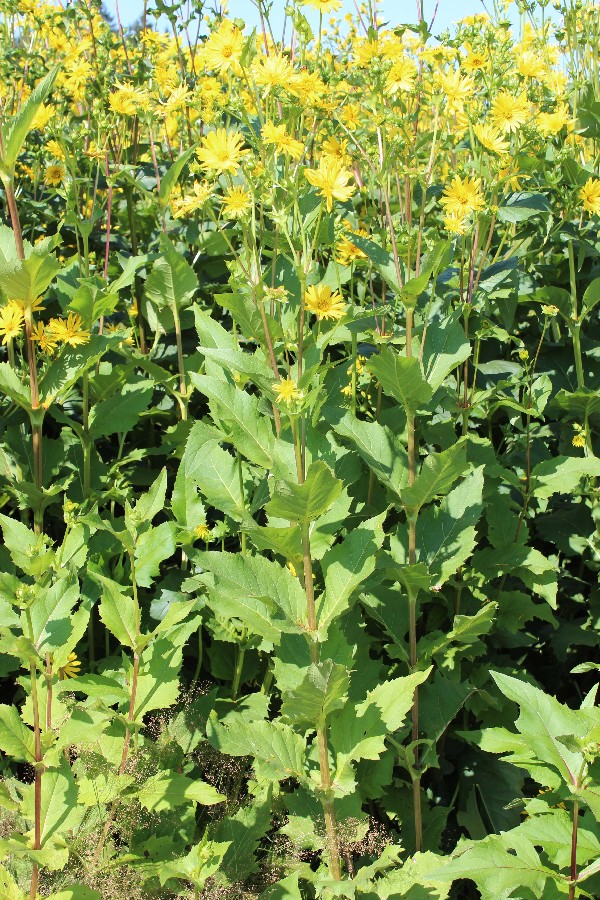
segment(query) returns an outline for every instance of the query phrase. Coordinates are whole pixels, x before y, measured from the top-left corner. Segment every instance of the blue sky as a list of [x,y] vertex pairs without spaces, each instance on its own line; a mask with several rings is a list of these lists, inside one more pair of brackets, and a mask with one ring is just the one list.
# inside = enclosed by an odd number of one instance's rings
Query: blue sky
[[[440,32],[462,17],[486,11],[481,0],[439,0],[438,8],[433,31]],[[381,16],[393,24],[405,22],[414,22],[416,18],[416,0],[379,0],[378,7]],[[104,0],[107,9],[114,15],[117,1],[123,26],[131,24],[141,15],[143,8],[143,0]],[[243,18],[250,27],[258,25],[259,21],[256,6],[249,0],[229,0],[229,16]],[[276,36],[280,32],[283,20],[286,0],[273,0],[271,19]],[[429,22],[436,7],[436,0],[425,0],[425,16]],[[352,0],[344,0],[342,9],[338,15],[356,10]],[[307,7],[305,11],[314,24],[318,24],[318,15]],[[511,7],[510,19],[515,21],[517,16],[514,2]],[[490,12],[493,7],[493,0],[489,0],[486,4]],[[206,8],[214,4],[206,2]],[[150,7],[153,0],[149,0]]]

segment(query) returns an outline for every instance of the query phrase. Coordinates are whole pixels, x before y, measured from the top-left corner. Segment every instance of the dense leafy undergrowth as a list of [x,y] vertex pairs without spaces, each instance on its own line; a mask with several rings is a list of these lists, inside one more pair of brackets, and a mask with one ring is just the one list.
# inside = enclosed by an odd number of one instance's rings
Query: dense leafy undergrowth
[[[600,620],[598,479],[600,242],[598,8],[567,6],[556,29],[524,10],[518,35],[499,17],[474,16],[439,36],[434,25],[382,26],[371,3],[349,22],[329,19],[337,0],[290,5],[285,44],[273,38],[265,2],[258,33],[218,13],[203,21],[183,3],[146,8],[138,29],[124,34],[86,1],[62,9],[36,0],[2,1],[0,170],[6,219],[0,230],[1,434],[0,664],[4,704],[0,705],[0,893],[3,898],[354,898],[569,900],[600,896],[600,715],[595,704]],[[320,28],[312,33],[304,6],[320,9]],[[171,33],[153,30],[157,11],[170,19]]]

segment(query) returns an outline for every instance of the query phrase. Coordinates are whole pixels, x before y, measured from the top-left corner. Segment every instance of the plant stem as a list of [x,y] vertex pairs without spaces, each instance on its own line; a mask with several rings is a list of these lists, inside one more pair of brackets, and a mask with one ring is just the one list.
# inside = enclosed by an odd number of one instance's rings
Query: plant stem
[[578,798],[574,799],[573,819],[571,845],[570,873],[571,881],[569,888],[568,900],[575,900],[576,892],[577,870],[577,851],[578,829],[579,807]]
[[578,317],[576,271],[573,245],[573,241],[568,241],[568,248],[569,269],[570,283],[570,288],[572,304],[572,323],[570,327],[573,343],[577,383],[578,389],[584,388],[584,376],[580,340],[580,322]]
[[179,388],[182,399],[180,406],[182,420],[187,420],[187,406],[188,400],[187,393],[185,369],[180,319],[179,315],[179,311],[174,303],[172,309],[175,327],[179,376]]
[[[37,667],[32,663],[30,667],[31,695],[33,712],[34,738],[35,777],[34,786],[34,850],[41,850],[41,815],[42,793],[42,779],[44,768],[42,763],[41,734],[37,685]],[[30,890],[30,900],[35,900],[39,881],[39,869],[38,862],[33,862]],[[30,640],[34,642],[33,626],[29,607],[26,614]]]

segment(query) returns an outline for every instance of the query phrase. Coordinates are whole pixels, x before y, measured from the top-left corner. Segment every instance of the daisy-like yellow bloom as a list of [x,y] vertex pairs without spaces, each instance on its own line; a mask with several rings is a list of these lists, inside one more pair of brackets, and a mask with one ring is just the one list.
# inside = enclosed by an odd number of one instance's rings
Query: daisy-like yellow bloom
[[289,84],[294,72],[293,68],[287,58],[279,54],[275,53],[261,59],[258,63],[252,67],[252,71],[254,79],[257,85],[263,87],[268,91],[276,87],[285,87]]
[[523,93],[516,97],[505,91],[502,91],[496,96],[491,105],[490,115],[493,125],[499,130],[503,132],[516,132],[521,126],[527,122],[530,116],[529,103],[525,94]]
[[413,89],[416,76],[416,69],[414,63],[409,58],[405,57],[393,63],[386,77],[386,89],[390,92],[394,94],[401,91],[408,92]]
[[584,210],[591,214],[600,215],[600,179],[589,178],[583,187],[579,190],[579,196],[583,203]]
[[437,76],[436,81],[444,95],[447,101],[449,112],[462,110],[464,102],[472,96],[475,90],[475,84],[473,80],[470,76],[463,76],[460,71],[451,71],[447,73],[442,73]]
[[341,0],[305,0],[301,5],[306,5],[325,15],[333,12],[337,12],[341,8],[342,4]]
[[508,151],[510,145],[504,138],[503,134],[491,125],[485,123],[481,123],[474,126],[473,130],[480,143],[488,150],[499,155]]
[[77,313],[70,312],[66,320],[53,318],[50,322],[47,327],[57,342],[69,345],[75,347],[89,342],[91,336],[89,331],[83,328],[81,318]]
[[197,525],[194,529],[194,534],[196,538],[201,540],[206,541],[210,540],[211,532],[210,527],[205,523]]
[[106,151],[104,148],[99,147],[95,141],[90,141],[88,148],[84,150],[84,154],[90,158],[99,161],[105,159]]
[[3,337],[2,344],[6,344],[21,334],[23,326],[24,318],[23,311],[19,305],[13,301],[9,301],[7,305],[0,310],[0,333]]
[[47,143],[45,148],[49,155],[53,158],[60,160],[61,162],[65,160],[65,154],[61,146],[55,139],[50,139]]
[[489,62],[489,58],[487,54],[482,51],[469,49],[467,57],[461,61],[461,68],[468,73],[479,71],[488,68]]
[[353,49],[356,65],[364,68],[369,67],[373,61],[382,55],[382,47],[377,38],[372,39],[364,38],[357,38],[354,43]]
[[148,110],[150,103],[150,98],[146,92],[129,85],[117,83],[115,92],[111,93],[109,100],[110,108],[119,115],[128,116],[135,116],[138,112]]
[[49,355],[53,352],[57,345],[57,339],[53,333],[47,330],[42,322],[38,322],[32,327],[31,336],[32,340],[38,343],[40,351]]
[[353,173],[335,160],[327,157],[321,160],[317,170],[305,168],[305,176],[311,185],[317,188],[319,192],[326,200],[328,212],[332,211],[334,198],[345,203],[355,192],[355,186],[348,186],[348,182],[353,178]]
[[303,399],[303,392],[298,389],[296,381],[290,378],[284,378],[271,386],[277,396],[276,398],[277,402],[288,405],[294,401]]
[[68,660],[65,666],[59,668],[59,677],[62,681],[66,678],[74,678],[79,675],[81,667],[81,662],[79,661],[75,652],[71,652],[68,657]]
[[446,216],[452,216],[464,218],[473,212],[483,209],[484,205],[484,197],[481,191],[479,179],[467,178],[462,179],[455,175],[450,185],[445,188],[440,203],[444,206]]
[[574,423],[573,426],[575,433],[572,439],[572,446],[578,448],[582,448],[586,446],[586,436],[587,436],[585,427],[577,423]]
[[565,127],[570,127],[572,120],[568,108],[563,104],[552,113],[544,112],[539,113],[535,121],[535,126],[543,136],[556,135]]
[[[360,259],[366,258],[366,254],[358,247],[352,241],[348,236],[344,235],[335,245],[335,257],[337,262],[342,265],[347,266],[351,265]],[[346,220],[344,223],[348,230],[360,236],[367,237],[368,235],[367,230],[360,228],[353,231],[351,223]]]
[[45,172],[45,177],[46,183],[52,186],[59,186],[62,182],[65,174],[62,166],[56,164],[47,165]]
[[330,135],[321,145],[321,157],[330,159],[345,167],[349,166],[351,162],[351,157],[348,151],[348,141],[345,139],[340,140]]
[[19,298],[11,298],[10,302],[19,307],[24,314],[26,309],[32,313],[42,311],[46,308],[42,304],[43,297],[39,296],[32,301],[25,301]]
[[238,218],[244,215],[252,206],[252,194],[242,186],[237,185],[233,187],[224,193],[222,210],[225,217],[230,218]]
[[235,174],[239,168],[242,160],[250,151],[243,148],[243,138],[238,132],[228,131],[224,128],[218,128],[205,136],[202,141],[202,146],[197,150],[196,154],[204,169],[211,171],[218,175],[227,172]]
[[50,105],[42,105],[37,111],[32,121],[31,128],[42,131],[55,114],[55,109]]
[[523,77],[532,79],[543,80],[547,74],[547,66],[543,59],[534,52],[530,50],[526,50],[519,55],[517,59],[517,70]]
[[194,182],[191,191],[183,197],[172,199],[170,203],[172,214],[175,219],[184,217],[201,208],[207,201],[211,195],[212,191],[212,185],[206,182]]
[[346,305],[343,301],[338,291],[334,291],[327,285],[312,285],[306,289],[305,300],[306,309],[315,315],[319,321],[325,319],[338,320],[342,318],[346,310]]
[[272,122],[265,122],[262,129],[262,138],[265,144],[269,146],[274,146],[277,151],[286,155],[296,161],[300,159],[304,151],[304,147],[301,142],[289,135],[284,124],[276,124]]
[[450,234],[463,235],[468,232],[469,226],[468,218],[459,214],[452,213],[443,217],[443,224],[445,228]]
[[210,34],[202,50],[202,57],[208,69],[225,73],[230,70],[237,71],[244,44],[244,35],[230,20],[224,20],[220,26]]

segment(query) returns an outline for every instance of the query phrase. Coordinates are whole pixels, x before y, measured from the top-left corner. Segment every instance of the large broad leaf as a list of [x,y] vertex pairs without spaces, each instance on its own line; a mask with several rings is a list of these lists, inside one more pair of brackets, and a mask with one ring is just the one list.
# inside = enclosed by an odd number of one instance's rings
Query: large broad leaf
[[353,529],[344,540],[325,553],[321,562],[325,581],[325,590],[318,602],[317,617],[319,632],[324,637],[330,624],[346,610],[353,594],[374,570],[377,552],[381,547],[384,538],[383,523],[386,513],[380,515],[360,524],[357,528]]
[[[452,882],[464,878],[474,881],[481,892],[483,900],[504,900],[514,895],[515,886],[528,890],[533,897],[542,897],[547,879],[553,877],[554,872],[543,865],[533,844],[522,834],[511,843],[512,831],[499,836],[492,835],[466,849],[445,865],[430,873],[429,877],[434,881]],[[513,854],[513,842],[517,851]]]
[[40,654],[49,653],[59,649],[68,639],[72,631],[71,614],[73,609],[79,598],[79,586],[77,582],[73,583],[67,577],[52,584],[49,588],[39,592],[29,608],[29,613],[33,630],[33,643]]
[[432,390],[436,391],[442,384],[449,373],[470,356],[471,352],[470,342],[466,339],[464,328],[460,320],[460,311],[456,310],[449,316],[431,321],[427,328],[423,358],[423,365],[425,377]]
[[238,464],[233,456],[227,451],[221,448],[217,441],[205,443],[203,451],[204,455],[202,465],[201,474],[198,479],[200,490],[210,505],[225,513],[238,522],[243,520],[247,516],[244,499],[240,482]]
[[49,252],[34,249],[27,258],[0,262],[0,287],[6,296],[12,299],[18,299],[28,304],[32,304],[37,298],[43,295],[61,267],[56,257]]
[[581,310],[581,317],[588,315],[591,311],[600,301],[600,277],[597,277],[589,284],[584,293]]
[[184,167],[195,151],[197,145],[195,143],[185,151],[175,160],[161,179],[159,193],[159,203],[163,206],[167,205],[172,191]]
[[202,805],[214,805],[225,800],[225,796],[221,794],[211,785],[198,779],[193,780],[179,773],[170,771],[161,771],[147,780],[136,795],[142,807],[152,812],[160,812],[173,809],[186,803],[198,803]]
[[137,641],[137,625],[135,604],[133,598],[125,594],[117,583],[106,577],[96,573],[93,577],[100,582],[103,592],[99,607],[100,617],[108,630],[114,635],[121,645],[135,650]]
[[135,549],[135,568],[137,584],[143,587],[150,587],[153,580],[159,575],[161,563],[173,555],[175,551],[175,535],[176,527],[174,522],[167,521],[145,531]]
[[531,494],[540,499],[547,499],[556,493],[567,494],[571,495],[575,493],[583,476],[600,477],[600,459],[593,457],[584,458],[566,457],[556,457],[553,459],[544,461],[533,468],[531,475]]
[[467,469],[466,448],[466,439],[462,438],[455,444],[446,450],[439,453],[431,453],[425,460],[413,484],[404,488],[402,492],[402,499],[405,506],[410,513],[415,514],[425,505],[436,497],[447,493],[456,480]]
[[370,240],[353,232],[348,235],[352,242],[368,256],[374,264],[378,272],[390,288],[399,296],[402,290],[401,280],[398,276],[398,271],[396,268],[392,254],[385,250],[377,244]]
[[522,222],[539,215],[545,215],[549,213],[551,209],[550,205],[546,197],[542,194],[530,192],[519,191],[510,195],[499,209],[497,215],[499,222],[512,223]]
[[311,463],[305,481],[302,485],[283,480],[276,480],[272,492],[271,499],[265,508],[269,516],[300,523],[308,523],[316,519],[327,511],[344,488],[341,480],[336,478],[328,465],[321,461]]
[[126,524],[128,519],[135,525],[144,525],[151,522],[158,513],[164,509],[165,503],[167,484],[167,472],[165,466],[163,468],[148,490],[141,496],[128,516],[126,511]]
[[152,271],[145,284],[145,297],[159,309],[167,307],[177,312],[189,304],[198,286],[198,279],[191,267],[166,236],[162,234],[160,243],[161,255],[154,263]]
[[428,402],[432,395],[432,389],[423,375],[420,361],[416,358],[401,356],[388,347],[384,347],[377,356],[370,359],[367,367],[380,383],[384,392],[402,405],[408,416],[414,416],[418,408]]
[[26,726],[21,719],[16,706],[0,705],[0,750],[13,759],[32,763],[35,759],[34,748],[34,732]]
[[[66,834],[69,830],[80,818],[80,813],[77,807],[77,787],[70,764],[62,757],[59,769],[54,769],[44,772],[41,802],[40,822],[41,826],[41,844],[43,849],[45,844],[62,835]],[[33,822],[35,818],[35,792],[34,785],[30,783],[24,791],[23,812],[26,818]]]
[[35,533],[19,520],[0,514],[0,524],[2,528],[5,546],[8,550],[15,565],[29,575],[38,576],[47,570],[53,557],[52,551],[47,548],[47,540],[44,535]]
[[376,422],[364,422],[347,413],[339,422],[333,425],[334,430],[340,437],[350,441],[356,451],[377,477],[379,481],[393,493],[399,501],[401,495],[401,489],[408,479],[408,458],[405,448],[389,429]]
[[480,466],[467,475],[463,480],[444,497],[439,505],[431,505],[419,515],[417,526],[417,558],[425,563],[439,586],[455,573],[466,561],[473,551],[476,543],[476,524],[482,514],[483,476],[484,467]]
[[249,803],[236,811],[234,815],[226,815],[219,821],[216,831],[216,837],[220,842],[230,843],[215,879],[216,883],[238,884],[246,880],[251,875],[259,871],[262,859],[257,858],[261,841],[269,831],[271,825],[272,789],[270,785],[267,790],[262,792]]
[[260,900],[303,900],[299,888],[299,878],[298,874],[293,874],[267,888],[260,896]]
[[330,659],[317,664],[311,664],[305,672],[303,679],[295,689],[284,696],[282,714],[297,726],[301,725],[314,728],[323,725],[327,716],[333,711],[343,707],[350,681],[349,672],[346,666],[335,663]]
[[96,403],[92,408],[89,418],[89,433],[94,439],[114,434],[126,434],[138,423],[141,414],[147,410],[152,399],[153,389],[153,383],[146,380],[141,382],[124,385],[119,395]]
[[190,373],[190,380],[197,389],[211,400],[219,419],[226,424],[231,441],[239,452],[252,462],[268,470],[273,467],[273,451],[274,437],[269,420],[261,412],[258,398],[218,378]]
[[239,618],[251,632],[274,642],[279,642],[281,633],[304,633],[307,627],[306,597],[300,583],[286,567],[260,556],[243,556],[238,554],[194,551],[191,557],[212,575],[215,584],[208,586],[211,601],[220,615]]
[[572,710],[532,685],[501,673],[491,672],[503,695],[519,704],[520,714],[515,723],[519,732],[531,743],[532,756],[556,768],[567,783],[575,786],[579,780],[584,761],[583,752],[571,748],[571,743],[564,737],[573,736],[584,737],[589,731],[595,720],[598,721],[600,714],[597,710]]
[[222,753],[233,756],[253,757],[255,764],[265,778],[275,781],[285,780],[291,777],[303,781],[305,777],[304,764],[305,742],[301,735],[284,723],[263,721],[247,722],[240,716],[228,716],[227,724],[220,722],[215,712],[211,713],[207,726],[207,736],[213,747]]
[[28,411],[31,407],[31,397],[29,384],[21,382],[16,372],[8,362],[0,362],[0,391],[22,407]]
[[122,339],[121,335],[115,334],[105,335],[93,334],[87,344],[75,347],[65,347],[57,358],[52,360],[40,382],[40,394],[44,398],[43,402],[47,406],[58,397],[64,400],[74,385],[85,372],[90,370],[106,353],[115,348]]
[[51,92],[52,88],[60,67],[57,65],[49,71],[47,75],[37,84],[16,114],[10,121],[4,137],[4,155],[1,164],[5,174],[9,176],[13,174],[17,160],[37,112]]

